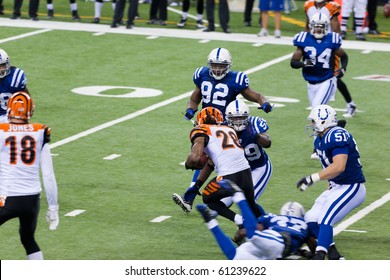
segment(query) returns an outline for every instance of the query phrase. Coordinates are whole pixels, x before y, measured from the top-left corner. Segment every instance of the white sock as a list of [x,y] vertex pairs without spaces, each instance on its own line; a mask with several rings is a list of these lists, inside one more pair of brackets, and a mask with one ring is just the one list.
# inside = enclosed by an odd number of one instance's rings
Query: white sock
[[96,18],[100,18],[101,16],[101,12],[103,4],[104,3],[95,2],[95,13],[94,17]]
[[40,251],[27,255],[27,259],[30,260],[41,260],[45,259],[43,257],[42,251]]

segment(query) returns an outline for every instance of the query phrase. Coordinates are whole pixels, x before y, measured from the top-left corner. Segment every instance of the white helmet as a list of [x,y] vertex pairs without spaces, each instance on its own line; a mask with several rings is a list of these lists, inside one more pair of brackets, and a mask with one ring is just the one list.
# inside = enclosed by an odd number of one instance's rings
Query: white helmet
[[294,217],[303,218],[305,214],[305,212],[304,208],[301,204],[297,202],[289,201],[284,204],[281,209],[280,212],[281,215],[293,216]]
[[208,64],[210,75],[214,77],[215,79],[220,80],[228,73],[232,64],[232,57],[230,53],[227,49],[221,48],[216,48],[211,51],[208,57]]
[[324,2],[326,0],[315,0],[315,2],[320,3]]
[[307,119],[311,121],[311,125],[305,127],[307,128],[305,129],[309,128],[315,133],[311,135],[317,135],[322,132],[327,128],[337,126],[338,121],[337,118],[337,114],[335,110],[331,107],[329,105],[321,104],[323,105],[319,105],[312,109]]
[[250,115],[249,107],[243,102],[239,100],[235,100],[230,103],[227,105],[225,113],[225,117],[228,123],[228,126],[232,127],[235,131],[243,131],[248,125],[248,119]]
[[0,78],[4,78],[6,76],[10,73],[11,66],[10,61],[10,59],[7,53],[2,49],[0,49]]
[[311,18],[309,22],[310,33],[317,39],[322,39],[329,31],[330,22],[328,16],[322,13],[315,13]]

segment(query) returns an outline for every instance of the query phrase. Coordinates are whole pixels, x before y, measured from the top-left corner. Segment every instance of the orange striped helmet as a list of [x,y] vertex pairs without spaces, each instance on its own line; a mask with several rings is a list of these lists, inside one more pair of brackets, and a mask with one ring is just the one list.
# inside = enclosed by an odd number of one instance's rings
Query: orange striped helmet
[[219,109],[211,107],[207,107],[205,108],[204,108],[198,113],[197,118],[197,123],[198,125],[205,124],[218,124],[223,123],[224,119],[223,120],[223,115],[221,111]]
[[33,114],[35,106],[33,101],[29,94],[28,94],[24,92],[17,92],[12,95],[8,101],[7,114],[8,120],[12,119],[10,118],[20,119],[24,120],[29,121]]

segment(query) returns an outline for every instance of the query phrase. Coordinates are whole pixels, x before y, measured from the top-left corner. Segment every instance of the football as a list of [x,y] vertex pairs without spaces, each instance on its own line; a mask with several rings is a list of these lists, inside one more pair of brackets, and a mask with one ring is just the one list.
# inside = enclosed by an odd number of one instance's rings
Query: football
[[386,18],[390,17],[390,3],[388,3],[384,5],[383,10],[384,15]]

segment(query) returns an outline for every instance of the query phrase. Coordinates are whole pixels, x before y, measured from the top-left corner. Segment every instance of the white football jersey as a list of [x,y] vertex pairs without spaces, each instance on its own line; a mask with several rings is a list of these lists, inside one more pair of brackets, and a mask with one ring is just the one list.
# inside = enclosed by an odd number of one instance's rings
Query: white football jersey
[[20,196],[37,194],[41,192],[40,172],[41,156],[43,146],[50,141],[50,128],[42,124],[16,124],[4,123],[0,125],[0,194],[3,196]]
[[192,130],[190,135],[191,141],[200,136],[206,137],[205,152],[212,160],[215,166],[216,173],[220,176],[231,174],[250,168],[243,149],[240,144],[236,132],[231,128],[224,125],[207,125],[203,124],[196,127]]

